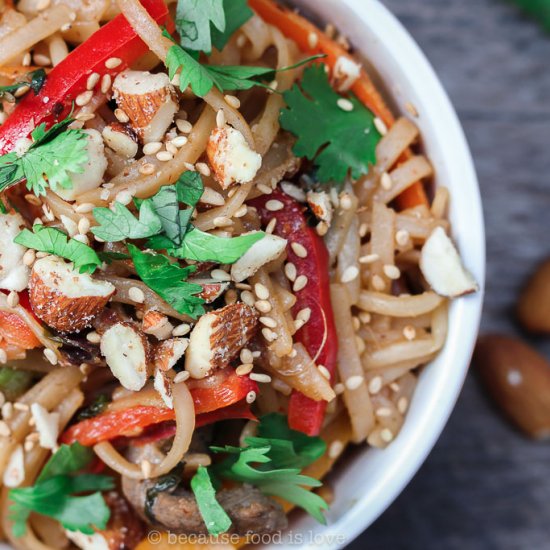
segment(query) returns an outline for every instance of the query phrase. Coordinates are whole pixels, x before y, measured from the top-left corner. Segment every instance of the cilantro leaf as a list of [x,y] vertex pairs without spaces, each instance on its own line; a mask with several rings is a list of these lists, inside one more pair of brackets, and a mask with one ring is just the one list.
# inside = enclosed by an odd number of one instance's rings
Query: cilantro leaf
[[93,209],[93,215],[99,225],[92,228],[92,233],[103,240],[109,242],[120,242],[127,238],[138,239],[150,237],[161,232],[162,228],[162,224],[155,212],[150,203],[144,201],[139,212],[139,220],[132,214],[128,208],[119,202],[115,202],[114,207],[114,211],[109,208],[97,207]]
[[102,263],[96,252],[89,246],[73,238],[69,238],[67,234],[57,229],[37,224],[33,226],[33,231],[25,229],[18,234],[14,242],[33,249],[55,255],[68,260],[74,263],[74,267],[82,273],[93,273]]
[[223,6],[225,14],[225,31],[221,31],[212,26],[211,30],[212,40],[212,44],[221,52],[235,32],[251,18],[254,14],[248,5],[247,0],[223,0]]
[[292,133],[298,138],[293,149],[295,155],[313,160],[318,169],[317,176],[320,182],[325,183],[330,182],[343,183],[349,172],[356,179],[368,172],[370,164],[375,164],[375,148],[381,137],[374,124],[374,115],[351,93],[348,98],[354,109],[346,112],[337,105],[341,96],[332,89],[323,65],[316,65],[305,70],[301,84],[295,84],[292,89],[283,94],[288,107],[282,110],[280,117],[281,126]]
[[528,15],[537,21],[546,31],[550,31],[550,3],[546,0],[514,0],[515,3]]
[[144,283],[180,313],[196,318],[204,313],[204,300],[198,296],[203,290],[201,285],[190,283],[186,281],[189,275],[197,269],[193,266],[183,268],[175,263],[171,263],[167,256],[140,251],[136,246],[128,243],[128,249],[131,255],[138,275]]
[[205,66],[195,59],[180,46],[174,45],[169,50],[165,61],[168,71],[170,79],[173,79],[176,74],[180,71],[180,88],[183,92],[189,85],[196,95],[200,97],[206,96],[214,86],[214,82]]
[[176,16],[176,27],[180,35],[180,42],[182,47],[188,50],[210,53],[212,49],[211,27],[218,29],[222,34],[226,29],[226,18],[224,10],[223,0],[179,0],[177,5]]
[[244,255],[253,244],[264,238],[265,233],[261,231],[254,232],[231,238],[227,238],[221,237],[204,232],[196,228],[192,228],[186,235],[179,247],[174,247],[174,243],[162,236],[154,237],[148,241],[147,245],[154,250],[167,250],[169,255],[180,259],[186,259],[204,262],[211,261],[223,264],[231,264],[235,262]]
[[[9,493],[9,499],[14,503],[9,507],[10,518],[13,522],[13,534],[18,538],[25,534],[27,520],[32,512],[52,518],[60,522],[64,528],[89,534],[94,534],[94,527],[104,530],[110,517],[110,511],[100,492],[114,488],[114,480],[107,476],[91,474],[79,474],[78,472],[89,465],[93,459],[93,452],[77,443],[70,445],[62,445],[46,464],[33,486],[13,489]],[[77,494],[94,492],[85,496],[74,496]]]
[[34,142],[26,152],[20,156],[14,152],[9,153],[0,157],[0,191],[25,179],[27,188],[37,195],[44,195],[47,187],[56,190],[58,186],[65,188],[72,188],[70,174],[84,173],[84,165],[88,159],[86,134],[81,130],[70,130],[66,128],[74,121],[68,118],[46,131],[44,122],[31,133]]
[[196,473],[191,480],[191,488],[195,496],[198,507],[208,530],[211,535],[218,535],[227,531],[232,524],[231,520],[223,508],[216,499],[216,492],[214,488],[207,469],[203,466],[199,466]]
[[178,200],[186,205],[194,207],[198,203],[204,192],[204,187],[201,175],[198,172],[188,171],[182,174],[176,183],[176,187],[178,194]]

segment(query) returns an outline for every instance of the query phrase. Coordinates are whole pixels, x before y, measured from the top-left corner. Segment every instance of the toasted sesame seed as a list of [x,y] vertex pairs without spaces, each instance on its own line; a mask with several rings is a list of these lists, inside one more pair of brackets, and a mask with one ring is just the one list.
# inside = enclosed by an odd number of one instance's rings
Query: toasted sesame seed
[[172,143],[175,147],[180,148],[187,144],[189,140],[188,139],[187,137],[183,136],[178,136],[174,138],[173,138],[170,143]]
[[394,434],[389,429],[385,428],[386,429],[381,430],[380,435],[381,439],[385,442],[388,443],[392,441],[394,437]]
[[270,375],[258,373],[250,373],[250,374],[249,378],[254,381],[262,383],[271,383],[272,379]]
[[270,302],[267,300],[259,300],[254,303],[256,309],[262,313],[268,313],[272,310],[272,306]]
[[383,268],[384,273],[388,278],[392,280],[396,280],[400,278],[401,274],[401,272],[397,266],[389,264],[385,264]]
[[291,248],[294,253],[297,256],[302,259],[307,257],[308,253],[306,248],[301,244],[296,242],[292,242],[291,244]]
[[334,459],[338,457],[342,452],[344,449],[344,443],[339,440],[335,440],[330,444],[328,452],[329,458]]
[[237,375],[242,376],[244,376],[250,373],[253,369],[253,364],[251,363],[243,363],[237,367],[235,371]]
[[400,387],[398,383],[394,382],[389,385],[391,386],[389,386],[392,391],[397,392],[400,390]]
[[225,95],[224,98],[227,104],[236,109],[240,109],[241,104],[240,100],[235,96],[231,95]]
[[183,119],[177,119],[176,121],[176,125],[179,131],[186,134],[191,133],[191,132],[193,128],[192,124],[188,121]]
[[247,41],[247,39],[246,35],[242,34],[239,34],[238,38],[237,36],[237,40],[236,43],[239,48],[243,48]]
[[172,331],[172,335],[176,337],[181,336],[183,336],[189,333],[191,329],[190,325],[186,323],[182,323],[174,328]]
[[41,206],[42,204],[42,200],[41,202],[40,198],[33,194],[26,194],[24,198],[29,203],[36,206]]
[[152,463],[147,460],[142,460],[140,464],[140,466],[143,476],[145,479],[149,479],[151,477],[152,471]]
[[252,286],[250,284],[244,283],[236,283],[235,286],[237,289],[244,290],[252,290]]
[[234,217],[239,218],[246,216],[246,215],[248,212],[248,206],[245,204],[244,204],[234,213]]
[[311,49],[315,48],[318,44],[319,40],[318,34],[315,32],[310,32],[308,35],[308,44]]
[[254,307],[255,301],[256,301],[254,295],[248,290],[244,290],[241,294],[241,300],[247,305],[251,307]]
[[4,420],[8,420],[12,417],[13,413],[13,404],[10,402],[6,402],[1,408],[1,413]]
[[373,394],[377,394],[382,388],[383,382],[382,378],[380,376],[376,376],[370,380],[368,387],[369,393]]
[[395,238],[396,242],[399,246],[405,246],[409,243],[410,237],[410,235],[408,231],[403,229],[396,232]]
[[343,193],[340,197],[340,207],[344,210],[348,210],[352,208],[353,204],[350,195],[347,193]]
[[76,97],[75,102],[77,106],[83,106],[89,103],[91,100],[93,96],[93,91],[89,90],[88,90],[84,92],[83,92]]
[[28,52],[26,52],[23,57],[22,61],[22,65],[25,66],[29,66],[31,63],[31,54]]
[[256,400],[256,396],[257,396],[255,391],[251,391],[246,395],[246,399],[247,403],[251,404],[252,403]]
[[288,355],[289,358],[293,358],[297,356],[297,351],[294,347],[291,352]]
[[359,268],[356,266],[348,266],[344,271],[342,274],[341,278],[341,282],[344,283],[348,283],[354,281],[359,275]]
[[390,190],[391,189],[393,185],[393,181],[391,176],[388,172],[384,172],[381,177],[380,180],[380,184],[382,188],[386,190]]
[[105,63],[105,67],[108,69],[114,69],[118,67],[122,62],[123,61],[119,58],[115,57],[110,57],[112,58],[107,59]]
[[408,408],[409,402],[407,398],[403,396],[398,400],[397,404],[397,408],[400,413],[403,414],[406,412]]
[[261,331],[263,336],[268,342],[272,342],[278,338],[278,335],[270,329],[268,328],[263,328]]
[[25,253],[23,257],[23,264],[26,266],[30,266],[34,264],[36,258],[36,254],[34,250],[32,249],[28,249]]
[[87,217],[83,217],[79,220],[78,225],[78,231],[79,233],[84,235],[88,233],[90,229],[90,221]]
[[122,109],[119,108],[115,109],[114,114],[118,121],[122,123],[125,123],[129,122],[129,117]]
[[355,390],[360,387],[363,383],[364,381],[364,377],[360,375],[354,375],[356,376],[352,376],[345,381],[345,385],[347,389],[351,391]]
[[362,355],[366,348],[365,342],[364,341],[360,336],[356,335],[355,338],[356,345],[358,354],[361,355]]
[[416,331],[415,327],[411,325],[408,325],[403,328],[403,334],[406,339],[410,341],[414,340],[416,336]]
[[38,54],[34,54],[33,59],[35,64],[39,66],[45,66],[43,67],[49,66],[52,62],[50,57],[46,55],[37,53]]
[[319,236],[324,236],[327,234],[329,227],[327,223],[323,221],[322,221],[318,223],[316,227],[316,231]]
[[75,120],[79,121],[80,122],[86,122],[95,118],[95,114],[94,113],[90,113],[80,112],[75,116]]
[[307,307],[309,308],[304,308],[299,311],[297,315],[297,319],[301,320],[305,323],[306,323],[310,320],[312,311],[311,312],[311,308]]
[[344,111],[349,112],[353,111],[354,107],[353,103],[349,100],[345,98],[340,98],[337,100],[337,104],[340,109]]
[[211,175],[211,171],[209,166],[205,163],[203,162],[199,162],[194,166],[196,166],[196,170],[202,175],[206,177],[208,177]]
[[173,155],[176,155],[178,151],[178,148],[169,141],[170,142],[165,143],[166,150]]
[[101,91],[104,95],[105,94],[110,90],[112,83],[112,77],[108,74],[104,74],[104,75],[101,80]]
[[162,146],[162,142],[152,142],[145,144],[143,147],[143,151],[144,155],[154,155],[161,150]]
[[222,269],[215,269],[211,271],[211,277],[216,280],[221,281],[230,281],[231,277],[229,273],[228,273]]
[[301,319],[298,319],[294,320],[294,327],[296,332],[300,330],[305,324],[305,322]]
[[123,190],[117,194],[115,198],[116,202],[118,202],[124,205],[125,205],[129,204],[132,200],[133,198],[133,194],[129,191],[131,190]]
[[264,194],[268,195],[273,193],[273,189],[265,184],[261,183],[257,185],[257,189]]
[[213,223],[215,227],[225,227],[232,226],[234,222],[229,218],[226,216],[219,216],[215,218],[214,217]]
[[217,111],[216,120],[216,124],[218,128],[223,128],[226,124],[226,119],[224,111],[221,109]]
[[277,223],[277,219],[276,218],[272,218],[268,223],[266,227],[266,233],[271,234],[273,233]]
[[139,172],[143,175],[152,175],[155,171],[155,165],[151,163],[143,163],[139,168]]
[[166,162],[172,160],[173,160],[173,154],[167,151],[160,151],[156,154],[156,158],[160,161],[162,162]]
[[379,260],[380,258],[378,254],[369,254],[359,258],[359,263],[364,264],[370,264],[375,262]]
[[17,98],[21,97],[25,94],[30,90],[30,86],[26,85],[24,85],[20,87],[14,93],[13,95]]
[[93,72],[88,77],[86,86],[87,90],[93,90],[93,88],[97,85],[100,80],[100,76],[97,72]]
[[366,324],[370,323],[371,319],[371,314],[368,312],[364,312],[360,312],[359,315],[358,315],[361,322],[361,323]]
[[383,279],[378,275],[374,275],[372,278],[372,285],[374,289],[378,291],[382,291],[386,289],[386,285]]
[[391,416],[392,412],[390,408],[388,407],[381,407],[375,410],[375,415],[379,417],[385,418]]
[[277,326],[277,322],[272,318],[268,316],[263,316],[259,318],[260,323],[261,323],[269,328],[276,328]]
[[92,203],[82,203],[80,204],[79,204],[74,208],[75,212],[80,213],[88,213],[92,211],[96,206]]
[[13,291],[12,291],[8,294],[7,301],[7,305],[11,308],[15,308],[19,303],[19,296],[17,292]]
[[26,452],[30,452],[35,447],[36,443],[33,441],[25,441],[23,447],[25,451]]
[[129,296],[130,299],[134,302],[140,304],[144,302],[145,301],[145,297],[144,293],[140,288],[136,287],[131,287],[128,292]]
[[266,286],[260,283],[256,283],[254,286],[254,291],[257,297],[261,300],[268,300],[270,296],[270,292]]
[[56,365],[58,362],[58,358],[56,354],[53,350],[49,348],[45,348],[43,352],[44,357],[53,365]]
[[296,281],[297,274],[297,270],[296,265],[291,262],[289,262],[285,264],[284,271],[287,278],[292,282]]
[[329,380],[331,379],[331,375],[328,369],[323,365],[318,365],[318,368],[320,372],[323,377]]
[[368,231],[368,224],[366,223],[362,223],[359,227],[358,233],[361,238],[363,238],[367,235]]
[[101,341],[101,337],[97,332],[93,331],[90,331],[86,336],[86,338],[90,343],[97,344]]
[[284,207],[284,203],[278,200],[268,200],[265,205],[267,210],[272,211],[279,211],[283,209]]
[[5,437],[6,437],[10,436],[11,432],[11,430],[8,425],[4,420],[0,420],[0,436]]
[[299,275],[296,279],[293,286],[293,291],[296,292],[303,290],[306,286],[308,282],[308,278],[304,275]]
[[174,378],[174,383],[177,384],[184,382],[190,378],[190,374],[189,372],[184,370],[184,371],[179,372]]
[[375,127],[382,136],[386,135],[388,131],[388,129],[385,123],[379,117],[375,117],[374,119],[374,123]]
[[240,359],[243,364],[253,363],[253,355],[251,351],[247,348],[243,348],[240,353],[239,355]]

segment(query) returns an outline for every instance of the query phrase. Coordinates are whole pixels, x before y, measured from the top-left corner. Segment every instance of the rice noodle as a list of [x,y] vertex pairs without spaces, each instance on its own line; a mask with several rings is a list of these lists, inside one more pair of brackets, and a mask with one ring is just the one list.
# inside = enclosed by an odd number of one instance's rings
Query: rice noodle
[[426,292],[420,295],[412,296],[391,296],[379,292],[367,291],[361,291],[357,305],[360,308],[368,312],[395,317],[416,317],[431,312],[441,304],[445,300],[441,297],[433,292]]

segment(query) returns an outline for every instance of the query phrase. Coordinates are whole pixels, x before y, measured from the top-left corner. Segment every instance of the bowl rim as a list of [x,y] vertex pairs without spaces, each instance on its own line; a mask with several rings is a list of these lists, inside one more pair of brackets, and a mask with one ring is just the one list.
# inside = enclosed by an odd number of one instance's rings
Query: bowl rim
[[[330,7],[334,8],[340,2],[369,29],[376,47],[383,47],[394,60],[400,60],[406,53],[407,65],[400,67],[404,80],[429,94],[429,106],[424,110],[426,118],[432,118],[434,133],[447,136],[454,150],[446,145],[445,160],[462,177],[461,208],[451,209],[453,236],[459,248],[467,252],[467,263],[479,283],[479,293],[457,301],[452,305],[449,317],[453,324],[454,337],[452,342],[446,342],[445,351],[440,353],[448,359],[456,352],[458,357],[435,384],[442,394],[430,399],[421,423],[407,432],[406,440],[399,440],[401,454],[390,459],[390,463],[383,476],[336,521],[321,530],[322,538],[303,545],[302,548],[328,548],[336,550],[349,544],[379,517],[406,487],[430,453],[442,432],[455,405],[465,380],[480,324],[485,284],[485,230],[479,185],[472,156],[458,116],[443,86],[427,58],[411,35],[392,13],[378,0],[331,0],[321,7],[315,0],[289,0],[291,4],[304,6],[305,10],[323,19],[322,13],[331,15]],[[305,527],[304,521],[298,521],[294,531],[299,531]],[[363,454],[388,452],[364,448]],[[429,411],[437,413],[428,421]],[[388,448],[397,445],[400,436]],[[432,365],[442,370],[445,365]],[[417,436],[422,433],[421,445]],[[269,550],[275,545],[266,545]],[[455,234],[457,224],[460,230]]]

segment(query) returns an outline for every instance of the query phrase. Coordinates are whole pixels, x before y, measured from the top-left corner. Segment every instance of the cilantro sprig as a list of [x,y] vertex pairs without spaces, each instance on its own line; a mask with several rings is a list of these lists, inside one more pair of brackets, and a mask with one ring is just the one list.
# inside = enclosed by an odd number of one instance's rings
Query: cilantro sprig
[[313,161],[317,169],[317,177],[320,182],[342,184],[350,173],[356,179],[369,172],[369,165],[376,163],[375,148],[381,137],[374,123],[374,115],[353,94],[349,94],[346,99],[352,107],[351,111],[342,109],[338,102],[344,98],[333,90],[322,63],[306,69],[300,83],[283,94],[288,107],[281,111],[280,119],[281,127],[298,137],[293,150],[298,157],[305,157]]
[[89,246],[75,239],[67,237],[69,236],[58,229],[37,224],[33,226],[33,230],[23,229],[16,237],[13,242],[35,250],[55,255],[68,260],[74,263],[74,267],[82,273],[92,273],[101,266],[102,262],[97,253]]
[[72,188],[70,174],[84,173],[84,166],[88,159],[86,134],[81,130],[67,128],[74,120],[70,117],[52,126],[47,132],[45,122],[40,125],[32,131],[31,136],[33,143],[26,152],[20,156],[16,151],[0,156],[0,192],[26,179],[27,189],[37,195],[44,195],[48,187],[55,191],[59,187],[67,189]]
[[[92,462],[94,454],[90,449],[77,443],[70,445],[62,445],[46,464],[33,486],[13,489],[9,493],[9,499],[14,503],[9,507],[10,518],[13,522],[13,533],[15,537],[22,537],[26,532],[26,524],[31,513],[35,513],[55,519],[65,528],[72,531],[78,531],[90,535],[94,533],[94,528],[105,529],[110,517],[110,510],[100,492],[114,488],[114,481],[111,477],[80,472]],[[83,496],[82,493],[92,493]]]

